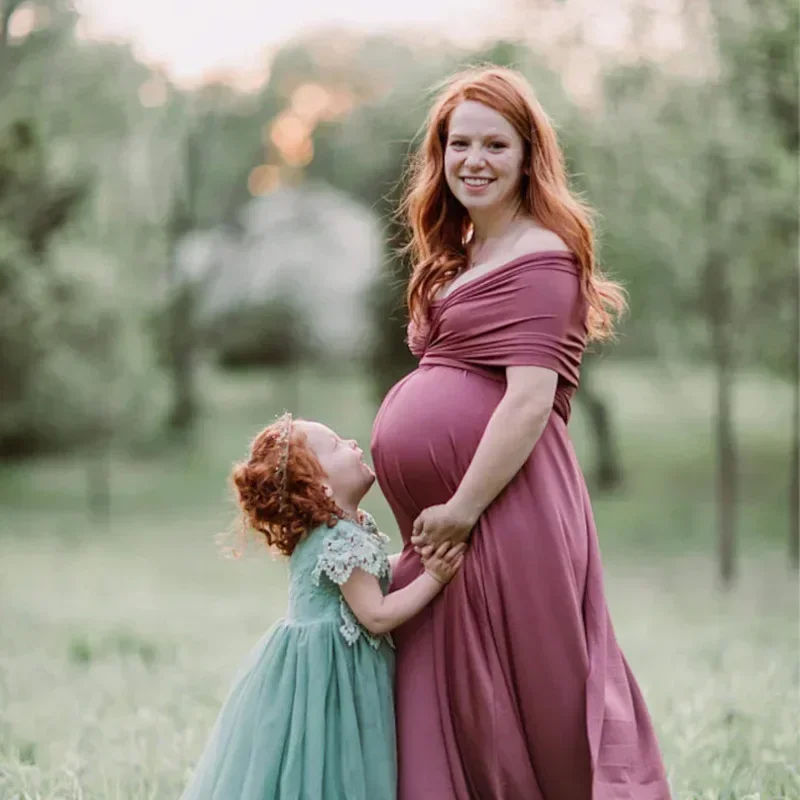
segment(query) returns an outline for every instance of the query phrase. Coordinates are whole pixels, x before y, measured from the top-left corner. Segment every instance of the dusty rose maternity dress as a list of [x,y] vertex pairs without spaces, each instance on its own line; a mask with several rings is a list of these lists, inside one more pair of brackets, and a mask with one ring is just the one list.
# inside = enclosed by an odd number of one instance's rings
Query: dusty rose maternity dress
[[462,570],[446,590],[424,611],[396,631],[397,663],[396,697],[399,758],[399,800],[667,800],[669,794],[659,749],[642,695],[615,639],[604,595],[600,555],[588,494],[567,430],[572,395],[577,388],[586,332],[577,263],[570,253],[546,252],[520,257],[462,285],[432,305],[427,328],[410,337],[420,367],[397,384],[386,397],[374,424],[372,451],[379,483],[395,514],[406,546],[393,576],[393,589],[407,585],[422,569],[409,541],[413,519],[426,507],[448,501],[468,467],[488,421],[505,390],[504,367],[535,364],[556,371],[559,377],[553,410],[543,434],[521,470],[481,517]]

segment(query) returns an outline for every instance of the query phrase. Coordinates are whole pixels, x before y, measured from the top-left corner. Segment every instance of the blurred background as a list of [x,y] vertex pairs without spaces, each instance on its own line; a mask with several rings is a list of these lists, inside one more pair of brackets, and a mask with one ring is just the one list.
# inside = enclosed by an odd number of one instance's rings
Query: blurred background
[[[649,702],[677,798],[800,798],[798,723],[798,459],[800,455],[800,292],[798,285],[798,8],[794,0],[407,0],[401,3],[310,0],[194,4],[187,0],[0,0],[0,798],[177,798],[238,665],[252,643],[285,608],[286,567],[258,550],[236,563],[221,559],[213,538],[235,519],[226,476],[258,430],[286,407],[367,444],[380,398],[414,364],[404,345],[402,231],[392,218],[407,161],[437,82],[461,66],[489,62],[516,67],[529,78],[560,134],[575,187],[599,210],[600,261],[629,290],[631,307],[617,343],[588,355],[571,427],[594,501],[616,631]],[[364,504],[397,542],[392,516],[376,487]]]

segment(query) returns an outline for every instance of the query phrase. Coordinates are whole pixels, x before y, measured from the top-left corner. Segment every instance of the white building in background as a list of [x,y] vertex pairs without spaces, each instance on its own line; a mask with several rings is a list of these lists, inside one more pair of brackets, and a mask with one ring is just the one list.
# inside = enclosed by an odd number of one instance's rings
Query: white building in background
[[223,318],[230,320],[239,311],[266,308],[278,298],[284,298],[303,312],[313,338],[312,348],[325,358],[350,358],[361,354],[371,332],[371,321],[366,311],[366,291],[377,274],[381,255],[381,239],[374,216],[350,198],[322,184],[282,189],[252,200],[240,212],[242,235],[234,239],[220,231],[194,233],[184,240],[179,255],[180,272],[198,285],[201,296],[198,306],[198,321],[205,326]]

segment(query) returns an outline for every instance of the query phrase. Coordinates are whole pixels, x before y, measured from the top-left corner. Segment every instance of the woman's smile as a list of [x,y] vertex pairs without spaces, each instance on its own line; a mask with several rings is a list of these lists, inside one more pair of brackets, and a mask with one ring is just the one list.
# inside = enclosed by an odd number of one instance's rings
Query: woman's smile
[[467,189],[471,193],[476,193],[486,189],[489,185],[493,183],[495,179],[486,177],[462,177],[461,179]]

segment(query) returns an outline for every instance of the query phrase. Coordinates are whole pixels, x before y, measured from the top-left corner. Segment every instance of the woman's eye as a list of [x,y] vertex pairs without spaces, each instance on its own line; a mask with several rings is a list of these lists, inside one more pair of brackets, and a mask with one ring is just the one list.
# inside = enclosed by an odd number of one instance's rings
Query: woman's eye
[[494,142],[490,144],[490,149],[495,150],[501,150],[506,148],[506,144],[501,142]]
[[452,141],[451,142],[451,146],[454,147],[459,148],[464,147],[468,144],[465,141],[461,140],[454,140]]

